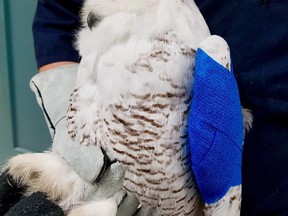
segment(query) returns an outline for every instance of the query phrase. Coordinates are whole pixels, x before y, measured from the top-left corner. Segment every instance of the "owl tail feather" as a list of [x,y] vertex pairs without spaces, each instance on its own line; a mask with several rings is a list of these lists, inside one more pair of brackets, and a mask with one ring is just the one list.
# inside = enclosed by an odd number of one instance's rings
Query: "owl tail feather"
[[[216,61],[202,49],[198,48],[196,55],[195,78],[193,97],[188,122],[189,143],[191,151],[192,166],[198,187],[206,205],[212,205],[220,201],[225,203],[225,197],[231,189],[235,194],[235,187],[238,187],[240,195],[237,199],[241,203],[241,172],[242,154],[243,132],[243,121],[237,84],[233,74],[233,69],[230,71],[220,63]],[[222,213],[219,215],[235,215]],[[227,46],[226,55],[229,50]],[[230,59],[230,52],[228,57]]]

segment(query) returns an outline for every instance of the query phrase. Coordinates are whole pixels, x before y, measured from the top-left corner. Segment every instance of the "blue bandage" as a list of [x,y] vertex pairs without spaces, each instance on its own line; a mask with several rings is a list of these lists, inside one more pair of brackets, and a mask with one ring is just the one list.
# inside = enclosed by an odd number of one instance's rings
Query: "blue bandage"
[[198,49],[196,54],[195,73],[195,78],[192,103],[189,115],[188,124],[189,145],[191,149],[192,165],[198,187],[205,202],[209,204],[216,202],[226,194],[230,187],[240,185],[241,181],[242,148],[243,138],[243,120],[238,89],[234,74],[215,61],[202,50]]

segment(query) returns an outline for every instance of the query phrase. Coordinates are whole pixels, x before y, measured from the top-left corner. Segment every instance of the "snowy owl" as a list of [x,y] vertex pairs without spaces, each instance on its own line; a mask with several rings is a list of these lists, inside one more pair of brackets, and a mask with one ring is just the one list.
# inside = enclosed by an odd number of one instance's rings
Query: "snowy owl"
[[127,192],[134,193],[140,201],[142,205],[147,207],[147,215],[202,215],[203,203],[196,187],[190,164],[190,151],[187,145],[187,115],[192,96],[193,70],[196,50],[201,42],[210,36],[209,29],[193,0],[87,0],[84,4],[81,16],[83,25],[77,36],[77,41],[76,45],[82,58],[79,68],[76,85],[71,97],[67,117],[68,130],[71,137],[84,145],[98,145],[105,150],[111,160],[116,160],[123,164],[125,171],[123,190],[120,194],[120,198]]

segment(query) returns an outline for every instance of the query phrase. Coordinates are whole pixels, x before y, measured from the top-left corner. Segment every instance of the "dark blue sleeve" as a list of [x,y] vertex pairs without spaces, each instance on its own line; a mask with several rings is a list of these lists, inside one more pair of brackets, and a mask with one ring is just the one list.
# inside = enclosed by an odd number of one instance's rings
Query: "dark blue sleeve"
[[225,38],[231,49],[231,54],[234,65],[234,70],[238,84],[242,103],[246,108],[250,108],[254,116],[254,125],[250,133],[247,134],[244,145],[242,174],[243,192],[241,214],[245,216],[248,215],[288,215],[288,204],[287,200],[288,192],[288,15],[288,1],[278,0],[224,0],[220,1],[212,0],[195,0],[207,22],[212,34],[218,34]]
[[59,61],[74,61],[78,62],[79,60],[78,52],[73,48],[74,35],[77,29],[80,27],[79,16],[80,9],[83,3],[83,0],[38,0],[38,2],[34,19],[33,26],[34,45],[36,58],[38,67],[51,63]]

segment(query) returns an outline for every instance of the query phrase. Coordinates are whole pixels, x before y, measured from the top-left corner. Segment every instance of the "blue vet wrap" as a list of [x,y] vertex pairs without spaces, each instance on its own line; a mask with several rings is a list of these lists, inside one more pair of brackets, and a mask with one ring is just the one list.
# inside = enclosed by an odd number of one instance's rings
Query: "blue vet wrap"
[[192,102],[188,122],[188,131],[189,143],[191,150],[192,165],[198,187],[205,202],[209,204],[216,202],[226,194],[230,187],[240,185],[241,181],[242,148],[243,140],[243,120],[237,84],[232,70],[231,72],[215,61],[202,50],[198,49],[196,54],[195,73],[195,78]]

